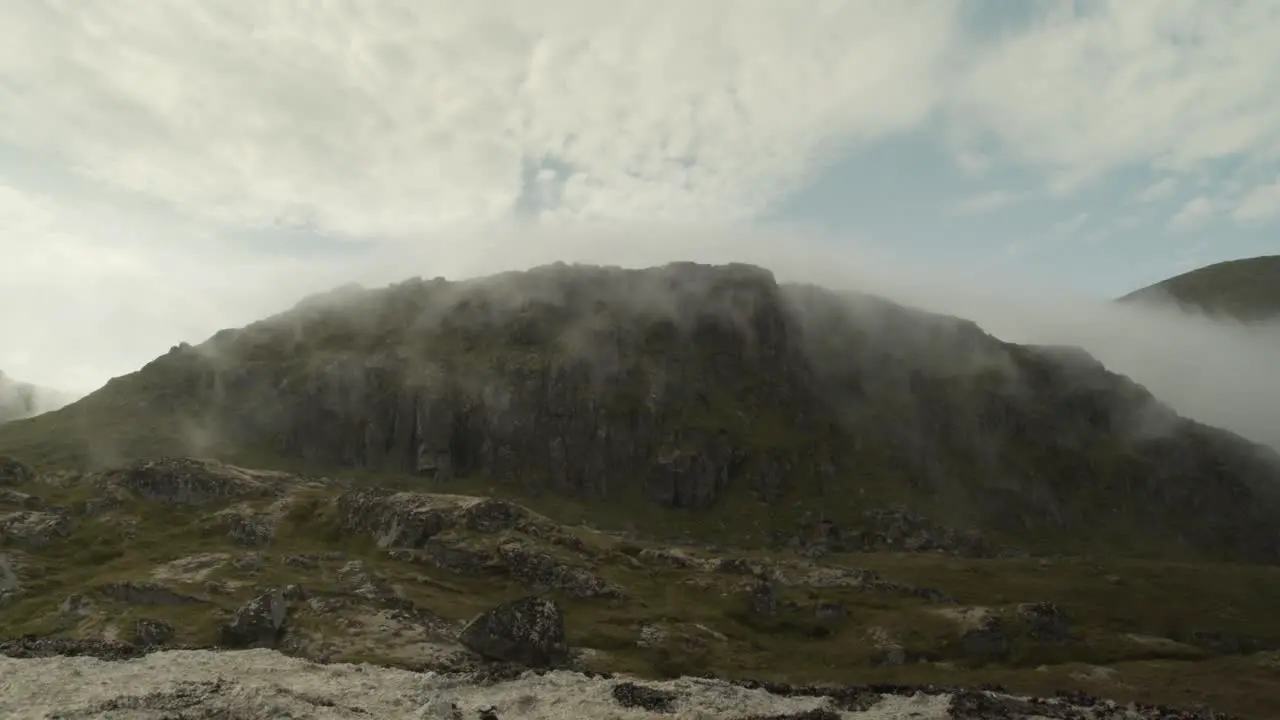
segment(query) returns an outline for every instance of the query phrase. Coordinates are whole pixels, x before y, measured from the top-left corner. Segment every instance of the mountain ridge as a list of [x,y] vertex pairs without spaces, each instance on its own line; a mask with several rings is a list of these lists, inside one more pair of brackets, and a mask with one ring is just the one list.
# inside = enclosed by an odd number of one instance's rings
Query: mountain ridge
[[[1280,551],[1273,532],[1280,475],[1274,453],[1230,433],[1180,417],[1130,380],[1111,373],[1080,351],[1001,343],[970,322],[918,311],[874,297],[779,283],[762,267],[675,263],[643,270],[557,265],[460,282],[415,279],[376,290],[349,287],[303,300],[294,309],[238,330],[222,330],[200,346],[181,346],[61,412],[0,430],[0,450],[41,463],[42,455],[90,463],[195,451],[265,466],[282,462],[376,473],[434,487],[482,487],[581,507],[583,513],[686,532],[741,532],[761,541],[810,533],[816,512],[838,525],[875,506],[906,503],[945,522],[1030,546],[1119,546],[1128,552],[1196,554],[1275,561]],[[112,438],[99,429],[131,427],[133,436]]]

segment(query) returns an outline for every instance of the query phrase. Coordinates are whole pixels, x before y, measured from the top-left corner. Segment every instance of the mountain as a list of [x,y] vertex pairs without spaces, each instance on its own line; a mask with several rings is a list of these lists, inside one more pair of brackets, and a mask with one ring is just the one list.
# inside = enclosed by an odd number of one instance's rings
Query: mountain
[[15,380],[0,371],[0,423],[33,416],[59,408],[69,403],[70,399],[62,393]]
[[[679,263],[641,270],[557,265],[463,282],[416,279],[376,290],[350,286],[305,299],[287,312],[170,352],[63,409],[0,426],[0,656],[16,690],[0,698],[0,714],[98,715],[113,708],[246,716],[332,712],[422,717],[549,717],[571,702],[590,716],[689,717],[774,718],[863,716],[1213,718],[1233,716],[1157,706],[1197,704],[1259,720],[1274,718],[1280,657],[1279,458],[1270,450],[1182,417],[1078,349],[1004,344],[972,323],[862,295],[780,283],[761,267]],[[136,662],[101,667],[120,682],[84,684],[79,655]],[[396,674],[359,663],[436,671],[437,676]]]
[[413,280],[373,291],[351,286],[305,300],[292,310],[241,329],[221,331],[200,347],[183,346],[60,411],[0,429],[0,450],[40,465],[88,468],[158,455],[208,455],[255,466],[326,471],[345,467],[422,487],[496,493],[578,511],[600,524],[717,541],[840,545],[867,512],[902,504],[944,526],[978,532],[997,545],[1274,562],[1279,559],[1280,463],[1274,453],[1227,432],[1181,418],[1134,382],[1110,372],[1080,350],[1005,344],[966,321],[907,308],[878,298],[779,283],[761,267],[680,263],[642,270],[556,265],[463,282]]
[[1123,297],[1120,301],[1162,304],[1171,303],[1213,314],[1226,316],[1245,321],[1258,321],[1280,317],[1280,255],[1274,255],[1223,262],[1196,269],[1133,292]]

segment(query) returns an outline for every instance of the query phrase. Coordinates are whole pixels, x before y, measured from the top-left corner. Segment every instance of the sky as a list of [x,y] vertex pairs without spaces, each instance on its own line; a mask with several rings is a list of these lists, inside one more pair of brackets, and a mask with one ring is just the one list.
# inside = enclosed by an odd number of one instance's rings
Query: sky
[[0,0],[0,346],[0,368],[15,378],[84,393],[168,350],[287,308],[306,294],[351,281],[378,284],[416,276],[463,276],[557,260],[649,263],[702,258],[775,261],[805,274],[847,266],[876,277],[984,291],[966,295],[980,322],[997,324],[1014,291],[1105,300],[1200,265],[1280,251],[1280,3],[1242,0],[1009,1],[1005,0],[612,0],[342,1],[227,0],[197,3]]

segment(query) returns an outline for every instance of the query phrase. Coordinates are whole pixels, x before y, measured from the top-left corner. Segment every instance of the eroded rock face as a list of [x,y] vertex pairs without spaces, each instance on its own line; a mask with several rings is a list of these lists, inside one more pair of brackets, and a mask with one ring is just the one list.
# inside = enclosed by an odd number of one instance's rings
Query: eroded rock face
[[549,667],[568,661],[568,650],[565,640],[564,617],[561,608],[551,598],[527,597],[494,608],[479,615],[464,628],[459,638],[462,644],[487,659],[515,663],[532,667]]
[[219,639],[219,644],[224,647],[237,649],[266,647],[271,648],[278,646],[283,637],[288,614],[288,605],[282,591],[276,589],[255,597],[237,609],[230,623],[223,627]]

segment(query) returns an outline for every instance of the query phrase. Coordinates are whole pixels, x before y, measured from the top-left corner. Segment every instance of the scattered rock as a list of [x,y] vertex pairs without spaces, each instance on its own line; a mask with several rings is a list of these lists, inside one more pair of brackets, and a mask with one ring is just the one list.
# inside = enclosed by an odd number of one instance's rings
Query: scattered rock
[[175,629],[169,622],[161,620],[142,618],[135,621],[133,636],[135,644],[143,646],[159,646],[164,644],[175,635]]
[[561,608],[551,599],[531,596],[516,600],[496,607],[477,616],[462,630],[459,639],[462,644],[485,658],[496,661],[517,663],[531,667],[549,667],[564,663],[569,658],[565,640],[564,617]]
[[98,639],[49,637],[24,636],[13,640],[0,640],[0,655],[16,658],[41,658],[61,656],[90,656],[105,660],[122,660],[138,658],[146,654],[147,650],[133,645]]
[[0,486],[7,485],[20,485],[34,478],[35,473],[29,466],[16,459],[9,456],[0,455]]
[[283,560],[284,564],[302,569],[316,569],[319,565],[319,559],[312,555],[289,555]]
[[73,524],[65,511],[45,511],[23,510],[0,515],[0,540],[7,540],[31,547],[42,547],[54,539],[69,536]]
[[243,509],[234,509],[220,512],[215,516],[226,530],[227,536],[234,542],[245,547],[261,547],[270,543],[274,535],[279,517],[268,513],[257,513]]
[[30,494],[2,487],[0,487],[0,504],[14,506],[29,510],[38,510],[43,508],[45,503],[41,498]]
[[280,590],[273,590],[252,599],[237,609],[231,622],[222,627],[219,644],[225,647],[234,648],[276,647],[283,637],[288,613],[287,601]]
[[671,713],[675,711],[678,696],[674,692],[658,688],[648,687],[631,682],[622,682],[614,685],[611,691],[613,697],[623,708],[641,708],[650,712],[659,713]]

